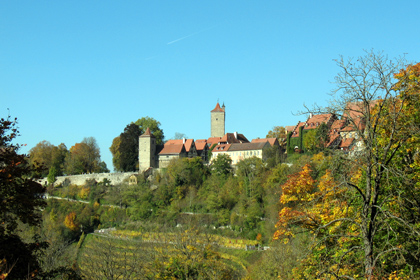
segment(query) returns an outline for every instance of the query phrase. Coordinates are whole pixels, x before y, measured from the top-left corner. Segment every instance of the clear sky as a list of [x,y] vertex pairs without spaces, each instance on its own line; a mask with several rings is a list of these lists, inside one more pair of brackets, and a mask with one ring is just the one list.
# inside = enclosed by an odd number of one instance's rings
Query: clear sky
[[87,137],[94,136],[99,144],[102,158],[113,171],[112,157],[109,151],[113,138],[119,135],[128,124],[148,115],[159,121],[167,139],[172,138],[177,132],[186,134],[190,138],[201,139],[210,137],[210,112],[215,106],[218,100],[226,105],[226,132],[242,132],[248,139],[263,138],[273,126],[293,125],[307,117],[292,115],[305,105],[325,104],[333,87],[331,83],[339,70],[334,61],[340,56],[355,57],[363,55],[365,50],[382,51],[391,58],[405,55],[409,62],[420,62],[420,0],[400,1],[332,1],[283,1],[238,1],[182,1],[137,0],[133,1],[21,1],[2,0],[0,6],[0,117],[12,116],[18,118],[21,135],[17,142],[27,144],[21,151],[26,152],[44,139],[55,145],[63,143],[69,148]]

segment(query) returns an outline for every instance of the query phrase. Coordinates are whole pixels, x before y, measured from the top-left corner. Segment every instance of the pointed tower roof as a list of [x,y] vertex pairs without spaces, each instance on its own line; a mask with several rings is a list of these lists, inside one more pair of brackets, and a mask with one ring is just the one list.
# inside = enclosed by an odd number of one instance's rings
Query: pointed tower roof
[[154,136],[151,132],[149,128],[148,126],[144,134],[143,134],[139,137],[153,137],[154,139]]
[[223,109],[218,102],[216,105],[216,107],[210,112],[225,112],[224,106]]

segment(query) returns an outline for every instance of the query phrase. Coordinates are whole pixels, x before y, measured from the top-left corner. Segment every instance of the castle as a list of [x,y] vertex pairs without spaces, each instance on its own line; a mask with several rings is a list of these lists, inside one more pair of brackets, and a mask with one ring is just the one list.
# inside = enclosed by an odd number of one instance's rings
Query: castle
[[211,121],[211,132],[209,138],[196,140],[192,139],[188,139],[168,140],[163,147],[156,146],[156,140],[148,127],[145,133],[139,137],[139,173],[152,168],[166,168],[173,159],[186,157],[190,158],[197,157],[201,157],[204,162],[208,163],[211,159],[209,159],[209,150],[213,155],[212,160],[220,154],[228,154],[232,160],[232,165],[246,158],[255,156],[263,159],[263,150],[274,145],[278,146],[278,142],[276,138],[262,139],[255,139],[251,142],[242,134],[236,132],[232,133],[225,133],[225,128],[226,112],[224,103],[221,107],[218,102],[214,109],[210,111]]

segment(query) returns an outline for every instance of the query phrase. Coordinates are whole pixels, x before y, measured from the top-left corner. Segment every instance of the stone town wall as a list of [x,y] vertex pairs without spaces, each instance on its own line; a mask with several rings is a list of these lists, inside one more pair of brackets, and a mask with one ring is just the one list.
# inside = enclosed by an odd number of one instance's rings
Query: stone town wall
[[[103,181],[105,179],[111,181],[111,184],[117,184],[121,183],[126,179],[128,179],[132,174],[136,175],[139,173],[137,172],[126,172],[122,173],[115,172],[117,173],[100,173],[86,174],[66,176],[58,176],[54,184],[57,185],[63,183],[65,179],[69,180],[71,184],[80,185],[84,185],[86,180],[91,179],[93,179],[99,182]],[[47,178],[45,178],[40,180],[40,183],[43,185],[47,184]]]

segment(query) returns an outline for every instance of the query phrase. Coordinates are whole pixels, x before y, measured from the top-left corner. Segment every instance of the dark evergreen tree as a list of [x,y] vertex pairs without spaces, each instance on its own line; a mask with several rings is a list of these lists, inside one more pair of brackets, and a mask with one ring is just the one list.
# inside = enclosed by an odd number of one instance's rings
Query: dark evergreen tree
[[119,147],[120,157],[120,166],[121,170],[126,172],[129,171],[136,171],[138,168],[138,157],[139,149],[138,151],[139,141],[139,137],[143,132],[136,123],[131,123],[125,127],[124,132],[120,134],[120,138],[121,142]]

